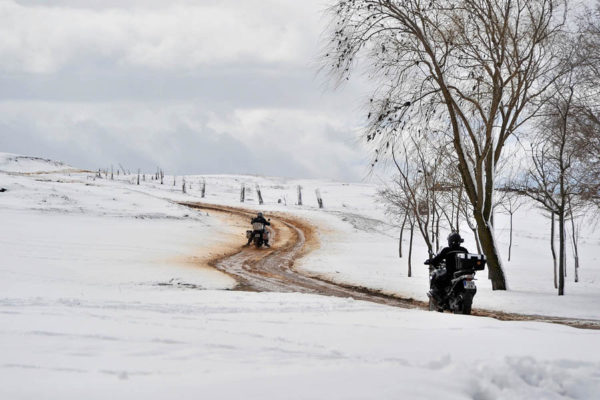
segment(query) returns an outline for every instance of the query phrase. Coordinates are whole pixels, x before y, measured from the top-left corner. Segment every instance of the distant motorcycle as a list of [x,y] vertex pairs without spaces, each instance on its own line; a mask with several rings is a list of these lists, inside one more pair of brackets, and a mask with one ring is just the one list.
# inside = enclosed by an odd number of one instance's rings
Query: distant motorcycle
[[266,228],[265,224],[258,222],[254,222],[252,225],[253,230],[246,230],[246,237],[249,241],[252,237],[252,241],[256,248],[260,248],[263,244],[267,244],[269,240],[269,232]]
[[[480,254],[474,254],[458,253],[456,256],[456,271],[453,275],[449,285],[444,290],[444,298],[439,302],[430,296],[429,301],[429,310],[442,312],[446,310],[452,311],[456,314],[463,314],[467,315],[471,314],[472,305],[473,299],[477,291],[475,281],[475,272],[484,269],[486,262],[485,256]],[[430,288],[432,279],[435,275],[445,268],[445,263],[441,262],[438,266],[430,265],[429,269],[430,273]]]

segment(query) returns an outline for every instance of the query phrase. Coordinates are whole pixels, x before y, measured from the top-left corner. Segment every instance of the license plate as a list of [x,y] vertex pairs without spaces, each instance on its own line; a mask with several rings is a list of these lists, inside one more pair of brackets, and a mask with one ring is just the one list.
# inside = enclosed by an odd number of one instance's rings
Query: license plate
[[476,287],[475,282],[471,281],[464,281],[464,288],[467,289],[475,289]]

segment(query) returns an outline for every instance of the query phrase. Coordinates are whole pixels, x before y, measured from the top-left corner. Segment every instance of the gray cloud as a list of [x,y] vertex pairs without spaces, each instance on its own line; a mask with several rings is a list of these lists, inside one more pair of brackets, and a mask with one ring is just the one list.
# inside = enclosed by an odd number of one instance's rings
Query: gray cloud
[[334,92],[325,91],[314,71],[322,25],[322,1],[227,0],[215,1],[70,0],[52,1],[0,1],[0,150],[55,158],[87,168],[97,168],[118,162],[151,170],[158,164],[175,173],[245,173],[332,178],[354,180],[364,177],[365,169],[361,149],[354,141],[361,121],[356,104],[369,88],[363,81]]

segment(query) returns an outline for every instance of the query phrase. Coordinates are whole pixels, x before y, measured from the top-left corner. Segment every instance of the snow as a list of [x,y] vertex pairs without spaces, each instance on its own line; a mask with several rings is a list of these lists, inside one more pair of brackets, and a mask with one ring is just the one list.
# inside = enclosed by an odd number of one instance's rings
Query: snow
[[[413,255],[412,277],[407,277],[408,231],[404,236],[404,258],[398,258],[398,242],[399,228],[384,213],[384,205],[376,201],[377,184],[351,184],[321,180],[300,180],[249,176],[210,175],[186,177],[187,182],[195,182],[189,198],[198,200],[199,181],[205,178],[207,186],[206,202],[239,206],[239,193],[242,182],[252,190],[246,197],[245,208],[289,212],[304,218],[319,226],[320,247],[295,265],[306,272],[339,282],[376,289],[386,293],[427,301],[428,269],[422,263],[427,257],[427,250],[416,228]],[[591,221],[584,221],[580,242],[580,282],[574,283],[573,263],[569,252],[565,296],[558,297],[553,285],[553,265],[549,247],[549,221],[533,203],[528,202],[514,214],[512,261],[506,262],[509,236],[509,216],[498,211],[495,215],[497,241],[499,245],[510,291],[493,291],[486,270],[477,274],[478,291],[473,306],[493,310],[553,316],[600,320],[600,233]],[[476,246],[469,228],[462,228],[466,249],[476,253]],[[260,185],[265,202],[264,206],[258,206],[254,190],[256,184]],[[303,207],[295,205],[297,184],[303,187]],[[319,210],[314,192],[319,187],[325,203],[324,210]],[[171,186],[170,195],[182,200],[180,188]]]
[[[224,399],[309,398],[512,399],[590,399],[600,397],[600,332],[550,324],[529,322],[504,322],[492,319],[400,309],[347,299],[292,293],[255,293],[230,291],[234,284],[230,277],[206,267],[206,260],[237,240],[243,243],[243,230],[218,216],[179,206],[174,200],[199,200],[199,175],[185,178],[193,187],[187,195],[166,176],[164,186],[149,180],[136,186],[131,175],[111,180],[95,178],[93,174],[37,159],[20,171],[24,159],[2,155],[0,178],[0,217],[2,222],[0,275],[0,399],[101,399],[220,398]],[[419,244],[415,249],[414,278],[405,277],[406,265],[397,256],[397,228],[387,222],[381,207],[372,200],[376,185],[240,176],[206,176],[208,202],[239,205],[240,183],[260,184],[267,204],[259,208],[252,190],[247,196],[247,207],[291,212],[319,225],[320,247],[301,261],[303,270],[340,280],[422,299],[427,283],[426,270],[419,262],[425,252]],[[512,290],[503,294],[490,291],[485,272],[479,276],[475,306],[492,306],[509,310],[598,318],[598,236],[587,231],[582,241],[582,283],[567,285],[567,295],[559,299],[552,288],[543,217],[533,210],[517,213],[513,262],[506,266]],[[293,205],[297,184],[304,186],[304,207]],[[320,187],[326,209],[318,210],[313,193]],[[499,243],[505,245],[502,216],[498,221]]]
[[24,156],[8,153],[0,152],[0,172],[34,173],[64,171],[75,170],[75,169],[61,162],[38,157]]

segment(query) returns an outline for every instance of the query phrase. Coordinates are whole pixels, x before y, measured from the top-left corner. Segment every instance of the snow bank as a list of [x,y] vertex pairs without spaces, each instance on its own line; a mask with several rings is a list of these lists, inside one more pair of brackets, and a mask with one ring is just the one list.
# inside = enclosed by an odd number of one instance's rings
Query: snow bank
[[0,331],[0,348],[3,354],[1,395],[5,398],[77,398],[156,399],[168,397],[187,398],[253,399],[366,398],[531,399],[596,398],[600,393],[600,357],[593,351],[600,337],[598,332],[538,323],[509,323],[488,319],[398,309],[350,300],[295,294],[198,291],[165,287],[136,293],[128,299],[45,298],[3,299],[0,306],[7,323]]

